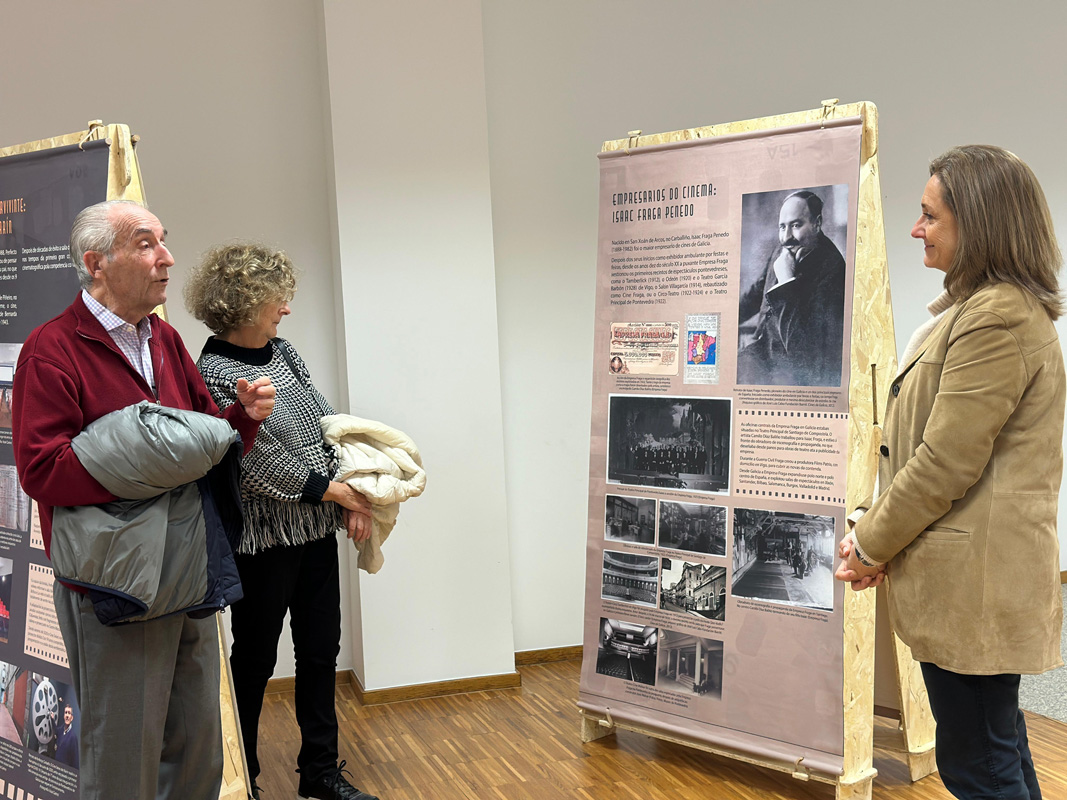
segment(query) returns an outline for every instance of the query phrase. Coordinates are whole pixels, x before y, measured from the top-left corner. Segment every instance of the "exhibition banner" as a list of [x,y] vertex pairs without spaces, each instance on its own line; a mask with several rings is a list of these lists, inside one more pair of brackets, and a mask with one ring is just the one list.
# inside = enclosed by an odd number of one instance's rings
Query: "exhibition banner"
[[862,127],[857,119],[601,153],[599,224],[584,651],[579,704],[582,708],[681,736],[841,773],[843,750],[843,585],[833,580],[834,555],[844,529],[847,456],[849,363]]
[[11,394],[13,377],[21,345],[34,328],[60,313],[73,299],[80,287],[67,250],[72,220],[84,207],[106,199],[109,156],[107,141],[92,141],[80,146],[59,147],[0,158],[0,796],[26,799],[78,797],[78,744],[81,713],[70,686],[70,673],[52,599],[53,571],[45,555],[36,505],[20,490],[12,448]]

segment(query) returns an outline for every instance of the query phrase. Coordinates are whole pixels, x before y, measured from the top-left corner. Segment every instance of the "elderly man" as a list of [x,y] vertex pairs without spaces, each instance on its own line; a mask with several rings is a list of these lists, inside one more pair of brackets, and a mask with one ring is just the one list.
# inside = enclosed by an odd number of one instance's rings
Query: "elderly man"
[[803,190],[789,195],[781,206],[778,232],[779,246],[769,258],[766,272],[743,293],[739,306],[739,321],[743,323],[755,315],[755,330],[750,342],[743,343],[738,355],[737,384],[812,386],[840,386],[841,377],[845,279],[845,262],[834,243],[822,233],[822,200],[814,192]]
[[[97,505],[117,500],[82,467],[70,441],[93,421],[113,411],[144,401],[216,415],[218,410],[176,331],[150,312],[166,300],[169,268],[174,265],[160,220],[137,203],[112,201],[88,207],[75,218],[69,247],[83,290],[62,314],[34,330],[22,348],[14,380],[13,427],[15,457],[22,486],[38,503],[46,552],[50,553],[53,507]],[[215,616],[198,619],[182,614],[110,627],[100,623],[85,592],[56,582],[53,595],[81,713],[80,758],[81,797],[105,800],[164,798],[207,800],[217,798],[222,778],[222,749],[219,710],[219,653]],[[263,378],[237,385],[238,402],[221,415],[240,433],[247,450],[274,403],[274,387]]]

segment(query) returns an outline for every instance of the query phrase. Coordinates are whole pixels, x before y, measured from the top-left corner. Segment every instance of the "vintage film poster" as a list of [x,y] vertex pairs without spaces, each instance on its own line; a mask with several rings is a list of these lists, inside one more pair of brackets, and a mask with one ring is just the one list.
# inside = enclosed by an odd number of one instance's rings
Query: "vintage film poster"
[[[836,546],[844,532],[850,342],[862,125],[856,120],[601,153],[597,295],[595,323],[584,654],[579,705],[593,712],[764,756],[797,759],[834,775],[841,770],[843,751],[843,588],[832,579]],[[677,331],[676,368],[665,368],[671,329]]]
[[13,377],[23,341],[35,327],[60,313],[78,292],[79,284],[68,254],[68,239],[74,216],[84,207],[106,199],[109,151],[106,140],[0,157],[0,797],[78,798],[78,747],[81,711],[70,685],[70,672],[52,601],[53,571],[45,556],[36,506],[20,488],[15,466],[12,443],[11,394]]
[[687,314],[685,318],[686,346],[684,380],[685,384],[719,384],[718,352],[719,346],[720,314],[711,314]]

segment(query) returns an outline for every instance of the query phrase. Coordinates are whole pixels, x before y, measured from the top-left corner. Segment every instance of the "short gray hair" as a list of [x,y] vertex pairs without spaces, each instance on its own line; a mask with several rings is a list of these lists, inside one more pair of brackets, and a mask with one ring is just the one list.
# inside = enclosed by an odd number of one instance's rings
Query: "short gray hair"
[[80,285],[85,289],[91,288],[93,280],[84,263],[84,254],[91,251],[101,253],[110,258],[118,232],[111,220],[111,209],[121,205],[127,205],[145,208],[142,204],[129,200],[109,200],[86,207],[76,216],[71,229],[69,249],[71,258],[76,270]]

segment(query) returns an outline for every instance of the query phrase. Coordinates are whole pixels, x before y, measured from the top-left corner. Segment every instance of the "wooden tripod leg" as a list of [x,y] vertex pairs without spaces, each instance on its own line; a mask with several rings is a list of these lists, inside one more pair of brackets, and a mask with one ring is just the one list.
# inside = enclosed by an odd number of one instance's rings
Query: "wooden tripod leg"
[[936,771],[934,743],[935,739],[935,726],[919,664],[913,658],[909,647],[893,633],[894,652],[899,690],[902,729],[911,779],[914,782]]

